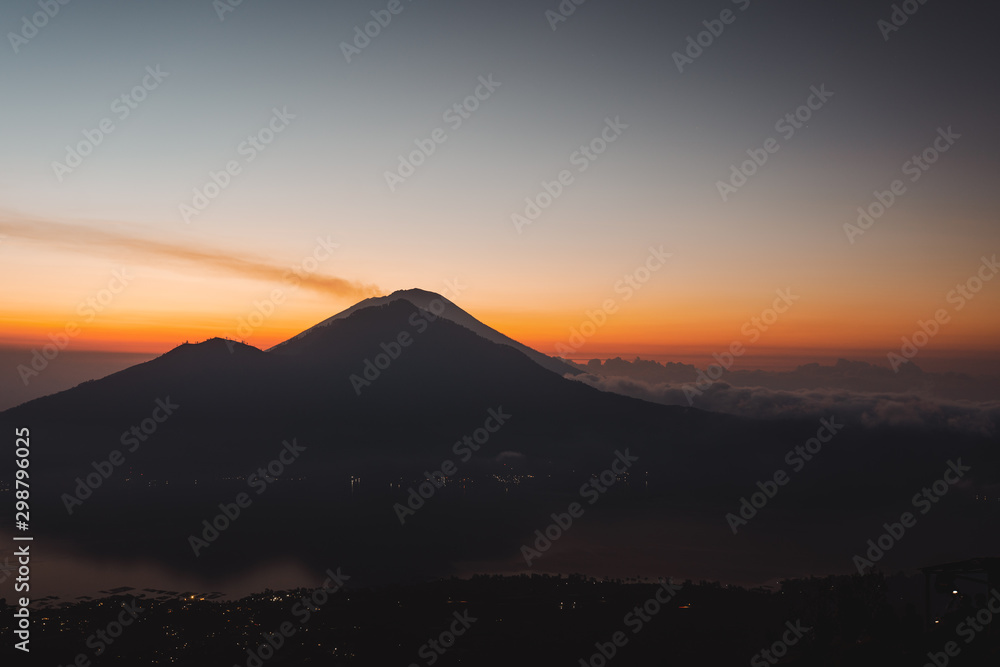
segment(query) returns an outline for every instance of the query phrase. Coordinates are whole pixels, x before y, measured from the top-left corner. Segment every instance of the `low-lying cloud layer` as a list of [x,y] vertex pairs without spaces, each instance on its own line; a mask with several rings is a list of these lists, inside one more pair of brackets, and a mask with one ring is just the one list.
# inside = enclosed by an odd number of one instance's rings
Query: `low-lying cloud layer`
[[828,417],[832,414],[845,421],[871,427],[880,426],[939,428],[983,435],[994,435],[1000,422],[1000,401],[983,401],[955,400],[909,393],[876,393],[827,388],[785,390],[762,387],[737,387],[720,381],[698,389],[701,393],[696,394],[683,384],[655,383],[618,376],[600,376],[587,373],[566,377],[599,389],[666,405],[692,406],[700,409],[759,419],[810,418]]

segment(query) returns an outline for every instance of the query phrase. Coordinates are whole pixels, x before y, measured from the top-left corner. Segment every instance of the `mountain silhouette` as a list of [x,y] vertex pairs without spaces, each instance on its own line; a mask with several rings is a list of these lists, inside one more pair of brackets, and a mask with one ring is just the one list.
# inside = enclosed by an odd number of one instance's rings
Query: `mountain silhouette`
[[[435,294],[411,290],[361,303],[267,351],[219,338],[180,346],[150,361],[0,413],[3,428],[31,427],[32,517],[52,538],[80,545],[102,557],[153,557],[179,568],[213,568],[219,572],[289,556],[289,550],[317,567],[328,567],[331,550],[345,563],[386,578],[448,573],[454,562],[514,556],[524,537],[576,498],[581,484],[604,471],[625,450],[638,459],[620,493],[600,505],[612,527],[630,525],[644,536],[649,530],[638,518],[658,524],[671,515],[686,526],[688,540],[732,539],[722,517],[782,466],[786,453],[817,433],[814,420],[760,421],[653,403],[603,391],[563,377],[554,361],[502,336]],[[839,518],[895,506],[936,476],[949,456],[995,456],[995,443],[969,436],[884,428],[844,430],[812,466],[781,493],[782,507],[757,520],[756,528],[807,525],[818,510]],[[194,562],[185,537],[248,486],[247,477],[276,459],[287,441],[305,449],[268,493],[202,560]],[[446,460],[457,461],[454,446],[481,427],[492,411],[510,416],[458,470],[459,488],[449,487],[416,520],[424,529],[401,526],[392,508]],[[117,450],[125,459],[84,504],[68,515],[64,498]],[[832,530],[816,528],[811,540],[828,550],[839,539]],[[782,561],[768,552],[764,566],[777,569]],[[695,547],[678,556],[701,564]],[[528,490],[513,496],[506,492],[522,480]]]
[[283,352],[295,347],[295,342],[335,322],[345,319],[357,311],[390,303],[399,300],[404,300],[421,309],[440,316],[462,326],[492,342],[514,348],[543,367],[553,371],[560,375],[576,375],[582,373],[576,366],[545,355],[507,336],[484,324],[440,294],[419,289],[407,289],[394,292],[388,296],[368,298],[304,331],[288,340],[275,346],[269,350]]
[[[540,354],[527,355],[519,345],[491,341],[473,330],[493,331],[473,320],[467,327],[417,306],[407,298],[364,301],[345,316],[333,318],[265,352],[245,344],[219,339],[182,345],[153,360],[9,410],[4,417],[36,424],[41,436],[56,444],[36,454],[36,464],[46,470],[85,468],[90,460],[118,446],[120,433],[149,416],[157,399],[169,398],[180,407],[160,426],[141,456],[164,477],[192,477],[191,457],[202,475],[231,472],[239,461],[265,457],[284,439],[293,437],[318,443],[325,459],[312,461],[320,469],[352,465],[359,471],[378,464],[394,469],[434,451],[445,455],[454,441],[480,424],[487,410],[501,406],[514,416],[501,434],[506,447],[530,458],[580,463],[603,460],[617,447],[656,447],[666,451],[668,440],[709,433],[732,420],[685,408],[661,406],[597,390],[565,379],[537,361]],[[408,346],[399,345],[400,334],[410,337]],[[472,320],[463,310],[454,317]]]

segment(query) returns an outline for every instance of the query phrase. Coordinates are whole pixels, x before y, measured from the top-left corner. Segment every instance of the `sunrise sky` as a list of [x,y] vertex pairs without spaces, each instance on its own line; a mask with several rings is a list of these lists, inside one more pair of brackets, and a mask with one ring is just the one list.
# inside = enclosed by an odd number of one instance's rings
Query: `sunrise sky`
[[[229,335],[265,349],[368,296],[414,287],[441,292],[492,327],[549,354],[610,298],[619,309],[579,348],[581,357],[626,354],[665,358],[712,354],[739,339],[759,355],[883,356],[943,308],[950,317],[922,354],[929,357],[993,358],[1000,333],[1000,279],[986,282],[960,309],[952,292],[1000,251],[997,197],[998,95],[986,62],[998,11],[973,2],[927,3],[887,38],[877,24],[893,11],[889,2],[586,2],[554,30],[547,15],[559,2],[401,1],[399,13],[349,63],[341,46],[391,2],[246,1],[222,15],[210,0],[69,3],[34,34],[24,23],[39,9],[35,2],[13,0],[0,7],[6,42],[0,49],[0,73],[5,89],[0,159],[1,346],[31,349],[76,322],[73,349],[159,353],[187,340]],[[898,178],[906,189],[868,231],[850,238],[844,228]],[[770,138],[778,148],[725,202],[717,184]],[[742,333],[744,324],[771,306],[780,288],[800,297],[756,342]],[[531,224],[518,227],[511,219],[566,169],[573,180]],[[438,130],[445,139],[404,182],[389,187],[385,174]],[[725,9],[732,21],[680,72],[673,56]],[[181,211],[231,161],[240,169],[202,212]],[[672,256],[629,296],[615,284],[645,264],[653,247]],[[282,301],[245,337],[237,329],[276,289]],[[101,141],[70,171],[56,166],[89,135]],[[947,149],[924,171],[905,164],[936,142]],[[793,132],[776,123],[811,100],[815,106]],[[615,139],[592,161],[575,152],[603,134]],[[268,126],[279,131],[259,150],[242,143]],[[465,118],[447,110],[480,92]],[[313,265],[297,285],[286,276],[290,268]]]

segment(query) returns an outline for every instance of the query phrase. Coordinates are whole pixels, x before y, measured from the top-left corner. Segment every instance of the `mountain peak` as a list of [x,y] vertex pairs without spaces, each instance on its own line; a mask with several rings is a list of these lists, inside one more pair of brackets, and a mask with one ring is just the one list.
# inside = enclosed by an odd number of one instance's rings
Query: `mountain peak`
[[287,340],[267,350],[274,351],[291,342],[300,339],[309,333],[317,329],[326,327],[339,320],[345,319],[361,309],[384,305],[399,300],[405,300],[422,309],[429,310],[431,302],[439,299],[446,307],[451,306],[457,307],[442,295],[418,288],[411,288],[392,292],[389,296],[371,297],[365,299],[323,321]]
[[541,366],[561,376],[568,374],[576,375],[582,371],[558,359],[553,358],[524,345],[481,322],[441,294],[417,288],[396,290],[387,296],[367,298],[281,343],[269,349],[268,352],[286,352],[290,343],[300,340],[307,335],[350,317],[361,310],[377,307],[404,300],[417,308],[453,322],[496,344],[514,348]]
[[409,296],[445,299],[440,294],[419,288],[410,288],[406,289],[397,290],[393,292],[385,298],[404,298]]
[[260,354],[262,350],[242,342],[217,337],[213,337],[200,342],[186,342],[164,353],[160,358],[171,358],[177,361],[181,360],[197,363],[217,359],[233,357],[242,357],[248,354]]

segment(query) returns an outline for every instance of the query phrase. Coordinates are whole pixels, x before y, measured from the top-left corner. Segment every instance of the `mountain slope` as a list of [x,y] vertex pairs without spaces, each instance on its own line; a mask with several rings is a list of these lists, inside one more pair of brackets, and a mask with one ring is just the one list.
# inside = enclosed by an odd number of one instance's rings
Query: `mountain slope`
[[[636,530],[682,544],[690,538],[694,555],[712,552],[714,535],[732,539],[723,516],[785,464],[787,453],[818,433],[815,421],[757,421],[650,403],[601,391],[550,372],[511,346],[494,343],[445,317],[436,317],[405,299],[395,299],[314,328],[272,352],[217,339],[179,347],[149,362],[0,413],[0,429],[31,428],[32,528],[106,558],[120,559],[123,553],[170,562],[173,567],[229,570],[295,555],[321,570],[334,558],[346,568],[394,579],[406,568],[418,574],[451,572],[453,562],[518,554],[519,544],[580,496],[580,485],[606,470],[620,450],[638,458],[628,484],[619,484],[574,528],[573,541],[606,518],[612,545],[619,527],[647,513],[653,521]],[[910,431],[844,430],[754,524],[755,531],[770,520],[791,526],[812,525],[818,511],[837,524],[845,514],[892,508],[941,473],[942,461],[972,452],[982,442]],[[305,449],[266,495],[257,499],[206,556],[194,558],[187,536],[248,488],[247,476],[277,460],[286,440]],[[446,461],[459,462],[458,482],[443,489],[413,523],[401,524],[393,508]],[[125,462],[102,480],[89,501],[69,517],[62,500],[86,478],[94,478],[116,450]],[[509,416],[470,458],[460,460],[453,446],[483,427],[490,410]],[[693,528],[677,540],[662,523],[669,514]],[[821,531],[822,521],[815,528],[825,547],[852,543]],[[137,427],[145,436],[133,450],[125,447]],[[531,481],[524,490],[505,482],[515,475]],[[166,404],[172,414],[157,422],[155,416]]]
[[[52,444],[37,453],[36,463],[69,468],[86,467],[90,457],[103,456],[118,445],[121,433],[150,415],[157,399],[169,399],[181,406],[150,440],[158,445],[143,448],[143,457],[164,474],[180,474],[188,464],[177,457],[197,457],[201,469],[222,471],[239,456],[264,457],[281,439],[303,434],[323,443],[329,458],[376,461],[385,456],[410,456],[434,448],[445,450],[460,435],[456,425],[474,425],[491,406],[520,410],[512,430],[547,453],[560,449],[575,435],[582,440],[595,440],[584,431],[606,435],[614,429],[602,425],[600,416],[624,409],[631,420],[633,412],[662,415],[686,413],[604,393],[564,379],[544,369],[513,348],[491,342],[444,318],[430,319],[431,315],[403,299],[372,307],[307,332],[278,351],[266,353],[252,347],[215,339],[194,345],[183,345],[156,359],[54,395],[35,400],[5,412],[6,417],[37,425],[40,435]],[[402,331],[410,332],[413,342],[371,380],[365,380],[366,362],[383,354],[382,342],[394,341]]]
[[440,294],[418,289],[409,289],[394,292],[388,296],[368,298],[289,339],[269,349],[268,352],[287,353],[290,344],[319,329],[325,328],[336,322],[347,318],[359,311],[368,308],[380,306],[399,300],[404,300],[423,310],[445,318],[462,326],[492,342],[511,347],[521,352],[543,367],[560,375],[578,375],[581,371],[573,366],[534,350],[484,324]]

